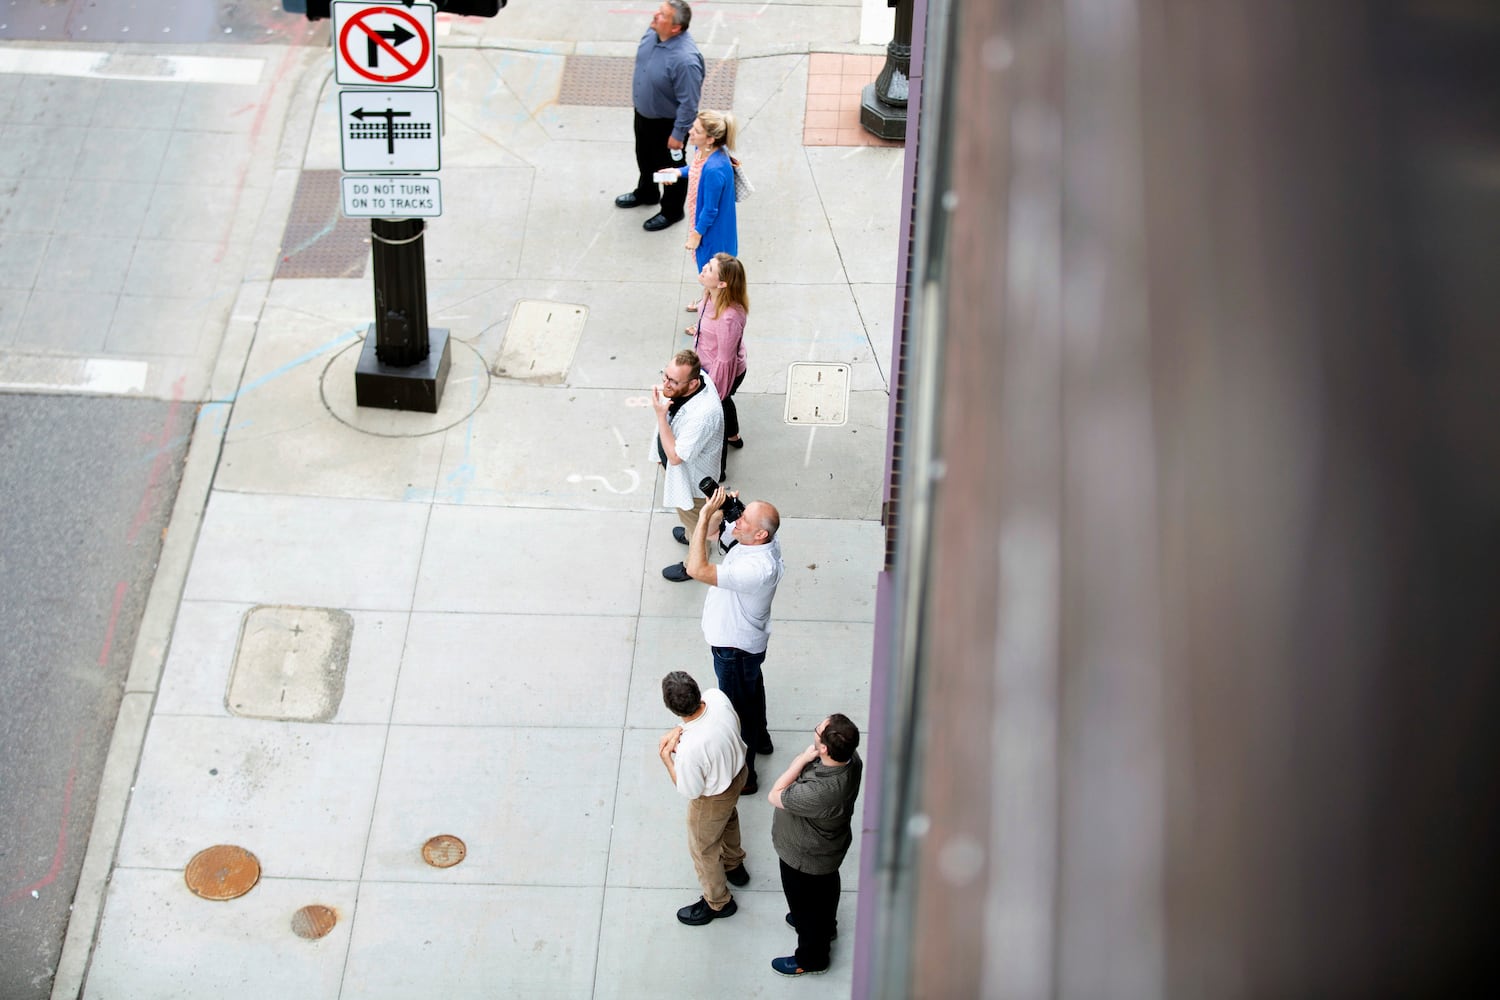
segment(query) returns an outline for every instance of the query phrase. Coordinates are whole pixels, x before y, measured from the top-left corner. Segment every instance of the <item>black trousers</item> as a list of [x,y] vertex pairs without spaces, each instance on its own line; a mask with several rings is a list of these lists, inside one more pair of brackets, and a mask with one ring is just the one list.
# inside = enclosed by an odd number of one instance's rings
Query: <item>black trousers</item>
[[725,427],[725,439],[738,436],[740,431],[737,413],[737,408],[733,400],[733,396],[744,380],[747,372],[742,372],[735,380],[722,403]]
[[736,405],[733,396],[744,380],[747,372],[742,372],[735,380],[722,403],[724,422],[724,443],[721,453],[721,470],[719,480],[723,482],[727,473],[727,462],[728,454],[731,449],[727,443],[729,438],[738,436],[740,431]]
[[635,111],[634,119],[635,155],[639,173],[638,182],[634,192],[638,200],[645,205],[660,202],[662,214],[673,220],[683,218],[687,187],[685,178],[665,187],[665,191],[651,178],[655,171],[670,167],[675,168],[685,165],[686,160],[673,160],[667,142],[673,133],[674,119],[648,119]]
[[831,940],[837,929],[837,909],[842,887],[839,872],[817,875],[804,873],[790,866],[783,860],[780,864],[782,887],[798,937],[798,945],[794,956],[799,966],[808,971],[820,971],[829,967]]

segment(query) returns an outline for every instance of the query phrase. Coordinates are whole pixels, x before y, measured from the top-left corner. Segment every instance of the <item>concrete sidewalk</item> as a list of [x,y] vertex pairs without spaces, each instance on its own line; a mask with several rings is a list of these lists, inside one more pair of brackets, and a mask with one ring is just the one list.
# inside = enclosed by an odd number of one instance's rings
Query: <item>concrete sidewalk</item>
[[[309,59],[293,91],[267,194],[197,427],[156,595],[165,659],[151,657],[150,621],[129,683],[105,797],[130,795],[117,845],[101,821],[90,861],[110,872],[95,944],[87,916],[72,927],[55,996],[120,997],[847,996],[851,977],[858,850],[845,861],[841,933],[830,974],[794,983],[770,972],[770,958],[792,952],[763,796],[748,797],[740,809],[752,879],[735,918],[689,929],[673,913],[699,895],[685,846],[684,809],[655,758],[655,739],[674,722],[659,702],[659,677],[681,667],[711,685],[713,668],[697,624],[705,588],[662,580],[659,569],[681,558],[651,452],[650,385],[683,337],[696,272],[681,227],[651,235],[611,200],[633,182],[629,108],[558,104],[562,75],[571,56],[630,56],[652,9],[575,0],[535,7],[518,2],[491,22],[446,22],[438,43],[445,60],[444,217],[429,223],[426,252],[432,325],[453,331],[453,367],[438,415],[361,410],[353,405],[353,369],[372,308],[371,278],[276,278],[280,240],[302,172],[339,168],[332,60]],[[750,281],[749,374],[738,398],[746,447],[730,457],[731,485],[781,508],[786,565],[766,672],[775,754],[759,766],[769,785],[827,712],[842,710],[866,727],[884,453],[902,149],[803,146],[810,51],[859,52],[860,5],[726,4],[701,6],[693,28],[708,56],[735,58],[739,149],[759,193],[740,208],[740,245]],[[352,623],[346,673],[329,721],[248,718],[238,697],[281,666],[240,642],[247,613],[262,605],[301,609],[302,620]],[[545,359],[564,358],[562,379],[541,385],[492,375],[521,300],[556,302],[586,316],[574,351],[543,343]],[[853,382],[844,426],[792,427],[785,420],[788,365],[807,360],[848,363]],[[261,881],[235,901],[205,902],[186,890],[182,869],[198,850],[235,843],[259,857]],[[291,914],[309,903],[333,907],[339,921],[317,941],[292,934]],[[428,867],[420,848],[438,833],[461,838],[468,856],[452,869]]]

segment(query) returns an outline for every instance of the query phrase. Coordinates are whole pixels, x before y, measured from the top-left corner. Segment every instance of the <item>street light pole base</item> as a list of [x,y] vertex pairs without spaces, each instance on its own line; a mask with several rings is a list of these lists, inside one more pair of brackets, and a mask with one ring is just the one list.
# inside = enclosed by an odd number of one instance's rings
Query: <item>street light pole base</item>
[[357,406],[431,413],[437,413],[451,361],[448,329],[428,328],[429,352],[424,360],[408,367],[394,367],[383,364],[376,355],[376,331],[373,322],[368,328],[355,373],[356,400]]
[[870,83],[863,88],[860,115],[861,125],[868,131],[882,139],[904,141],[907,127],[907,108],[886,103],[877,97],[877,83]]

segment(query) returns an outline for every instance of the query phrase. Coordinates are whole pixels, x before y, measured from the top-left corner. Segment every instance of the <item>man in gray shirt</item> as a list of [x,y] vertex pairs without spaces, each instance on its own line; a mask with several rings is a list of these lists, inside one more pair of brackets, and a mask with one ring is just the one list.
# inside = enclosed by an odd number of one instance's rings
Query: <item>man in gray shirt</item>
[[839,868],[852,841],[852,819],[862,774],[862,762],[856,751],[860,731],[849,718],[835,712],[815,727],[813,744],[795,758],[767,795],[775,809],[772,831],[773,845],[780,859],[781,880],[788,905],[787,923],[796,929],[799,943],[793,955],[772,959],[772,970],[784,976],[824,973],[830,964],[830,946],[837,933],[837,911],[841,889]]
[[663,0],[640,42],[634,67],[632,90],[634,113],[635,154],[639,175],[635,190],[615,198],[618,208],[660,205],[660,212],[642,224],[647,231],[659,231],[682,219],[688,184],[667,185],[664,194],[652,176],[657,170],[682,166],[684,143],[697,115],[705,69],[703,57],[688,32],[692,11],[686,0]]

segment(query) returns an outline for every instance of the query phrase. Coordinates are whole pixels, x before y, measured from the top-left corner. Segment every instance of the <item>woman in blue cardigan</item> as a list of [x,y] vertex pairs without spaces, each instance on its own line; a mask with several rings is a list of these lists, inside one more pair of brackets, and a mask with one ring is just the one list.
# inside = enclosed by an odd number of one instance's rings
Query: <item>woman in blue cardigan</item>
[[[694,251],[699,271],[717,253],[738,254],[733,167],[729,151],[733,147],[737,129],[733,114],[726,112],[700,111],[688,136],[688,143],[696,147],[696,154],[687,166],[678,169],[678,174],[687,180],[686,215],[694,221],[684,247]],[[696,301],[688,310],[694,312]]]

